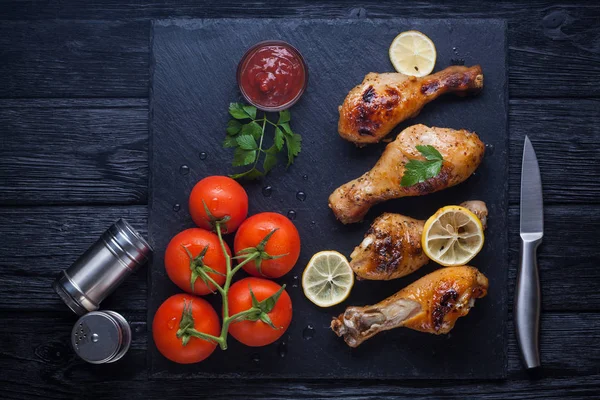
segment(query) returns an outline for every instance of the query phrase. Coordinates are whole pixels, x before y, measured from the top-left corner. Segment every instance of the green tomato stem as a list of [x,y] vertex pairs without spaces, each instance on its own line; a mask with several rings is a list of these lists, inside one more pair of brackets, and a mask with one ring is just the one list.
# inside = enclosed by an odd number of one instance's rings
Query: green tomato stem
[[219,293],[224,294],[224,290],[223,289],[209,274],[204,271],[201,272],[205,275],[203,275],[215,288]]
[[[225,221],[215,221],[215,228],[222,250],[226,260],[226,277],[224,285],[221,286],[203,270],[200,271],[208,281],[215,286],[222,298],[222,327],[219,337],[197,331],[194,327],[190,309],[189,324],[183,322],[186,317],[185,310],[182,319],[183,327],[177,331],[177,337],[182,339],[185,346],[190,337],[194,337],[213,342],[218,344],[222,350],[227,350],[227,337],[230,324],[238,320],[242,320],[249,316],[262,312],[263,310],[254,306],[247,310],[243,311],[231,316],[229,314],[228,293],[232,282],[233,276],[245,265],[254,260],[260,259],[265,251],[257,249],[244,255],[244,259],[236,266],[232,269],[231,263],[232,259],[226,250],[225,243],[223,239],[222,225]],[[270,238],[269,234],[264,240],[265,242]]]
[[223,253],[226,259],[226,278],[224,286],[222,288],[219,286],[223,304],[222,309],[222,316],[223,320],[221,332],[219,340],[217,340],[222,350],[227,350],[227,337],[229,325],[237,318],[250,313],[252,309],[241,312],[231,317],[229,316],[228,293],[234,275],[246,264],[260,256],[259,252],[250,253],[247,258],[238,264],[235,268],[231,269],[231,258],[226,250],[224,241],[222,235],[221,222],[217,222],[215,227]]

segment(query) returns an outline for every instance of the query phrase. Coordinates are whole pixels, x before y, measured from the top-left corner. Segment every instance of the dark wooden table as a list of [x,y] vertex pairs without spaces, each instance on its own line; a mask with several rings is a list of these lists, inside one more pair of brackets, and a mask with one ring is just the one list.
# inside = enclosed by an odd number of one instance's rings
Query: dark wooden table
[[[170,2],[157,0],[40,1],[4,0],[0,6],[0,290],[0,397],[14,399],[128,398],[198,398],[205,395],[215,399],[249,398],[272,399],[377,399],[388,397],[419,399],[457,398],[522,399],[600,398],[600,392],[600,181],[600,7],[591,2],[490,2],[463,0],[432,4],[422,1],[381,1],[361,6],[351,2],[263,1],[235,5],[231,0]],[[125,358],[115,365],[92,366],[77,359],[69,347],[69,333],[75,319],[49,287],[56,274],[88,247],[109,224],[124,216],[145,234],[147,221],[148,183],[148,112],[150,19],[170,17],[219,17],[352,18],[371,17],[468,18],[506,18],[509,24],[510,134],[510,297],[513,293],[518,249],[518,206],[521,151],[524,135],[531,137],[540,161],[544,190],[546,225],[544,243],[539,255],[543,293],[541,350],[544,370],[533,378],[522,371],[509,314],[509,378],[503,381],[154,381],[147,378],[146,271],[133,275],[103,306],[123,313],[133,325],[133,346]]]

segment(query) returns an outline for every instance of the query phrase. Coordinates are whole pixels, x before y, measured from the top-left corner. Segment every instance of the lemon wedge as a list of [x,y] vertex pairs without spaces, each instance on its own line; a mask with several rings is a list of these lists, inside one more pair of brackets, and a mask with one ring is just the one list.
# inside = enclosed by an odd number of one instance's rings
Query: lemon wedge
[[312,302],[320,307],[329,307],[340,303],[347,298],[354,284],[354,274],[345,256],[335,251],[322,251],[313,255],[302,275],[302,285],[305,296]]
[[466,264],[477,255],[483,246],[484,240],[483,226],[479,218],[466,208],[459,206],[447,206],[440,209],[425,222],[422,238],[422,246],[425,253],[430,259],[444,266],[461,266]]
[[436,51],[434,43],[427,36],[420,32],[412,30],[400,33],[392,42],[389,49],[389,57],[396,71],[406,75],[420,77],[428,75],[433,71],[436,60]]

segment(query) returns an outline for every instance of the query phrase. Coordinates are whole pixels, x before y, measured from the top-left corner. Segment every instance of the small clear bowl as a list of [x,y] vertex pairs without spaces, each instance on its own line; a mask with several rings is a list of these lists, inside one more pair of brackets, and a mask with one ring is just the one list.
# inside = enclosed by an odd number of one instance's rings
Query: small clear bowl
[[[260,110],[268,112],[278,112],[289,108],[297,102],[305,91],[308,83],[308,67],[301,53],[293,45],[281,40],[265,40],[257,43],[248,49],[238,64],[236,76],[239,89],[246,101]],[[289,101],[281,105],[275,106],[265,106],[253,101],[245,91],[241,83],[241,79],[243,68],[242,68],[249,57],[258,49],[267,46],[276,46],[276,45],[288,48],[300,61],[302,65],[304,73],[304,81],[302,86],[296,96]]]

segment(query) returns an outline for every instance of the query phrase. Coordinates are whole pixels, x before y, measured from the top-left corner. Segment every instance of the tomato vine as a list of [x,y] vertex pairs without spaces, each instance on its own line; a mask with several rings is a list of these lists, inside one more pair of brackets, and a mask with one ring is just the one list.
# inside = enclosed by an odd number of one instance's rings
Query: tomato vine
[[[181,339],[184,346],[189,342],[190,338],[194,337],[213,342],[219,345],[222,350],[227,350],[227,339],[229,327],[231,323],[244,320],[261,321],[276,329],[268,315],[273,309],[285,287],[285,284],[274,294],[265,300],[258,301],[249,287],[252,300],[252,308],[230,316],[229,314],[228,293],[234,276],[244,265],[255,260],[260,272],[260,262],[263,260],[280,258],[286,255],[270,255],[265,250],[266,245],[277,229],[271,230],[257,246],[242,249],[233,258],[228,254],[223,237],[223,227],[229,219],[229,216],[219,219],[214,218],[205,203],[205,210],[218,237],[222,251],[226,260],[226,278],[222,287],[208,273],[216,273],[210,266],[203,264],[202,257],[206,253],[207,247],[195,258],[188,252],[190,259],[190,268],[192,272],[191,280],[192,288],[195,280],[199,277],[206,283],[212,285],[221,296],[223,304],[222,311],[222,326],[220,336],[216,336],[197,331],[194,327],[194,321],[191,310],[191,304],[185,306],[176,336]],[[233,268],[232,263],[234,259],[240,262]]]

